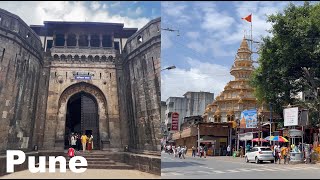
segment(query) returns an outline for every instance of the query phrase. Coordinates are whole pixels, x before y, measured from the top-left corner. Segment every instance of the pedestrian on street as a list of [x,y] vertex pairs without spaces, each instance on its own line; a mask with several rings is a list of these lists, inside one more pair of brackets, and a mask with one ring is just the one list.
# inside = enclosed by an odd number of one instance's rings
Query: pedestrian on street
[[195,146],[192,146],[192,157],[195,157],[196,155],[196,150]]
[[166,149],[168,154],[170,155],[171,154],[170,151],[170,145],[167,145]]
[[187,154],[187,150],[188,150],[187,146],[184,146],[185,150],[184,151],[185,156]]
[[280,165],[281,162],[281,157],[282,159],[281,152],[281,148],[278,144],[277,148],[279,149],[277,151],[278,155],[278,159]]
[[230,153],[231,149],[230,145],[228,145],[227,150],[227,155],[225,156],[230,156]]
[[203,148],[200,144],[199,153],[200,159],[202,157],[203,153]]
[[183,157],[184,160],[185,158],[184,154],[185,156],[185,148],[183,145],[180,149],[180,151],[179,156],[180,154],[179,158],[182,159],[181,157]]
[[181,146],[179,145],[176,151],[176,154],[178,154],[178,157],[181,158],[181,153],[182,155],[181,150]]
[[276,144],[274,147],[273,153],[274,159],[274,163],[276,164],[278,160],[278,148]]
[[244,156],[244,149],[241,145],[240,147],[240,158],[243,158]]
[[206,145],[205,145],[203,149],[204,149],[203,152],[204,154],[204,158],[206,158],[207,152],[208,149]]
[[249,152],[251,148],[250,144],[249,143],[246,145],[246,149],[245,153]]
[[286,161],[287,163],[288,165],[290,163],[288,162],[287,162],[287,157],[289,152],[288,148],[287,147],[283,147],[282,152],[283,157],[284,161],[284,164],[286,164]]

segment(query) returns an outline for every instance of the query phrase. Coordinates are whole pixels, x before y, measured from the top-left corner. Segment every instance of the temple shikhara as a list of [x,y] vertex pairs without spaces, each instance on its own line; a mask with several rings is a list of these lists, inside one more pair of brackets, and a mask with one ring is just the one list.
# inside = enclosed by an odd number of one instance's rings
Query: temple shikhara
[[215,99],[212,104],[208,104],[204,114],[204,121],[209,122],[230,122],[235,120],[240,119],[240,115],[243,110],[257,108],[257,103],[256,99],[253,94],[254,90],[249,84],[249,79],[251,75],[254,70],[253,62],[251,58],[251,51],[245,38],[244,37],[239,48],[235,58],[234,63],[231,68],[230,74],[235,77],[235,79],[227,83],[222,92]]

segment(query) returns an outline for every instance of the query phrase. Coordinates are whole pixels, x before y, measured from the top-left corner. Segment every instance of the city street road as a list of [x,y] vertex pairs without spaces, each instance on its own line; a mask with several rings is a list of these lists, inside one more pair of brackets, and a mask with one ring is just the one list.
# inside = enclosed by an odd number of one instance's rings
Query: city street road
[[273,164],[269,162],[265,162],[261,164],[249,163],[245,163],[244,158],[224,157],[211,157],[203,158],[186,156],[186,159],[173,158],[173,155],[169,155],[166,153],[162,153],[161,161],[161,178],[164,179],[217,179],[261,179],[312,179],[320,179],[320,165],[318,164]]

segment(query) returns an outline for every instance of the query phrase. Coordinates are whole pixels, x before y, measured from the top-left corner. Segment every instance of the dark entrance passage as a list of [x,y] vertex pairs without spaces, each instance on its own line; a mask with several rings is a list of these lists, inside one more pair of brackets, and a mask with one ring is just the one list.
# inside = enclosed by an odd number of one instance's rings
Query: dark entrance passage
[[71,133],[77,133],[82,135],[84,132],[89,138],[92,134],[94,139],[93,144],[94,149],[100,149],[99,131],[98,114],[98,108],[97,103],[94,97],[86,92],[81,92],[71,96],[67,104],[66,124],[65,133],[65,149],[69,148],[70,142]]

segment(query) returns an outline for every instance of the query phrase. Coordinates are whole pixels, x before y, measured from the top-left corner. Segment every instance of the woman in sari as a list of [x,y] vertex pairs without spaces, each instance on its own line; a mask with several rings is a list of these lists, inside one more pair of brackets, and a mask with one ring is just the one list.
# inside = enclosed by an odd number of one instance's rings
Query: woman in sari
[[93,148],[93,135],[91,135],[88,141],[88,151],[90,152]]

